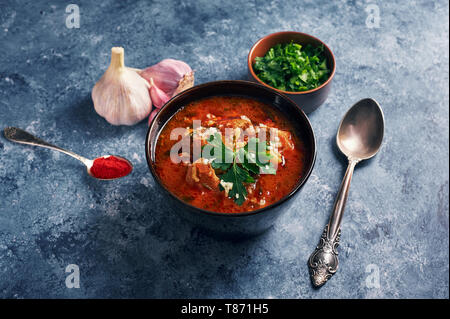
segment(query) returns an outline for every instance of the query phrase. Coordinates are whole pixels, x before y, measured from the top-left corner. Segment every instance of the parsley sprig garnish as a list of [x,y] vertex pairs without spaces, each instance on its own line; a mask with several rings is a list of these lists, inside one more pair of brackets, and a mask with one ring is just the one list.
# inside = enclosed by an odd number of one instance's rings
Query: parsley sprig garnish
[[[228,197],[232,199],[240,206],[245,202],[247,195],[247,191],[245,187],[245,183],[254,183],[255,181],[251,174],[276,174],[276,170],[273,164],[270,160],[272,156],[269,152],[266,144],[260,146],[261,141],[257,138],[251,138],[245,146],[238,149],[234,148],[233,150],[224,145],[220,133],[213,133],[207,140],[210,147],[209,151],[203,148],[202,157],[211,160],[211,167],[224,173],[218,177],[223,181],[234,185],[228,192]],[[219,185],[220,190],[224,191],[223,185]]]
[[328,78],[330,71],[327,67],[327,62],[323,52],[324,50],[323,46],[314,47],[308,43],[304,48],[299,44],[291,42],[287,44],[278,44],[271,48],[269,50],[264,57],[256,57],[254,67],[257,76],[265,83],[280,90],[296,92],[304,91],[316,88],[325,82]]

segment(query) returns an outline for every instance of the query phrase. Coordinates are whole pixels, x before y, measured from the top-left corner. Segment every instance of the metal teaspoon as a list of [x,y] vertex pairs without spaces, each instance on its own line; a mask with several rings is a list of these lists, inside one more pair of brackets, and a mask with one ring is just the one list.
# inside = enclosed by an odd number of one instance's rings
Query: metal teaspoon
[[[14,142],[47,148],[58,151],[73,157],[80,161],[86,166],[88,174],[93,177],[98,179],[105,180],[111,180],[116,178],[103,179],[95,176],[91,173],[91,169],[95,160],[88,159],[73,152],[59,147],[51,144],[34,136],[31,134],[21,129],[13,127],[8,127],[4,129],[4,136],[9,140]],[[128,163],[132,170],[132,166],[131,162],[124,158],[116,155],[113,156],[116,157]]]
[[314,286],[319,287],[326,283],[337,271],[339,262],[337,248],[340,241],[340,227],[345,206],[354,169],[357,163],[363,160],[368,159],[376,155],[382,143],[384,132],[384,116],[382,110],[377,102],[372,99],[368,98],[360,101],[355,104],[349,109],[340,123],[336,139],[339,150],[346,155],[349,163],[343,180],[336,198],[332,215],[322,234],[319,244],[309,258],[308,263],[312,282]]

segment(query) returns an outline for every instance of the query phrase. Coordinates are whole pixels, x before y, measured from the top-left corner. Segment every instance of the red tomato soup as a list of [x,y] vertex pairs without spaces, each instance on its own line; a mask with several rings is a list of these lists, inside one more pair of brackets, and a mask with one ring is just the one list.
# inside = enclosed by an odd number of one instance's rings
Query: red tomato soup
[[[179,198],[193,206],[213,212],[234,213],[253,211],[275,203],[291,192],[302,176],[304,167],[305,149],[303,142],[296,136],[293,126],[283,114],[274,108],[255,100],[241,97],[218,96],[195,101],[185,106],[168,121],[159,135],[156,147],[155,168],[157,174],[167,189]],[[189,139],[190,149],[178,150],[176,146],[181,144],[183,137]],[[194,145],[201,145],[201,157],[194,158]],[[184,131],[183,135],[171,137],[171,132],[175,129]],[[228,161],[216,159],[221,150]],[[174,153],[181,158],[181,162],[172,160]],[[251,145],[258,145],[258,149],[252,151]],[[201,127],[193,125],[201,120]],[[206,151],[206,145],[214,151]],[[234,132],[231,136],[226,133]]]

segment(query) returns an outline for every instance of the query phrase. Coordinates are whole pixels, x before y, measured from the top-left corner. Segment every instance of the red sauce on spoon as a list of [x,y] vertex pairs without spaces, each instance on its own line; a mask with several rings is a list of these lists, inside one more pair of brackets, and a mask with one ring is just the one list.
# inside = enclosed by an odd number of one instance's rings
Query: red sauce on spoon
[[105,157],[102,157],[95,159],[91,168],[90,167],[90,172],[94,177],[102,179],[113,179],[123,177],[127,175],[132,171],[132,167],[129,162],[121,158],[113,156],[109,156]]

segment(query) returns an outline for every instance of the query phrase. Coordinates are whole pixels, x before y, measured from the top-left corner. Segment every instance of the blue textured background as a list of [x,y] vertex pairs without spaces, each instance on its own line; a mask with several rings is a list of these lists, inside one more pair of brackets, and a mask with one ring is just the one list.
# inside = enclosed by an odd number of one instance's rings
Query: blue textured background
[[[115,153],[129,158],[136,167],[131,176],[112,182],[97,181],[89,177],[77,161],[57,152],[14,144],[0,137],[0,297],[160,297],[357,298],[449,298],[449,61],[449,1],[412,1],[399,3],[382,1],[298,1],[292,0],[227,2],[197,1],[102,1],[101,5],[80,3],[81,26],[78,30],[65,28],[66,3],[59,1],[2,1],[0,13],[0,127],[15,126],[23,128],[51,142],[92,158],[102,154]],[[269,232],[258,238],[236,243],[216,240],[178,219],[156,186],[145,161],[144,142],[147,125],[145,121],[133,127],[113,127],[95,113],[90,96],[91,88],[108,66],[111,46],[124,46],[126,65],[142,68],[168,57],[184,60],[196,70],[196,83],[225,79],[246,79],[246,55],[252,44],[262,36],[281,30],[294,30],[313,34],[328,44],[336,55],[337,67],[332,93],[326,103],[310,116],[318,144],[317,162],[312,175],[293,205]],[[306,262],[317,242],[330,213],[346,164],[334,146],[335,135],[340,118],[353,103],[364,97],[376,98],[384,110],[386,121],[385,138],[381,152],[368,163],[356,168],[342,229],[341,268],[328,284],[319,290],[311,288]],[[73,263],[80,266],[81,289],[67,289],[65,267]],[[379,28],[366,28],[366,9],[369,4],[378,4],[381,19]],[[379,268],[380,288],[368,288],[366,268],[372,264]]]

